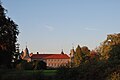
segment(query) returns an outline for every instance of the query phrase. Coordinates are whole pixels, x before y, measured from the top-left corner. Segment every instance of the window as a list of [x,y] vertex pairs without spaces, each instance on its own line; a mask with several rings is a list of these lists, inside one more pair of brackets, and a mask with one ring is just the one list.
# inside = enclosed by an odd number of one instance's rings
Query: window
[[47,59],[47,61],[50,61],[50,59]]

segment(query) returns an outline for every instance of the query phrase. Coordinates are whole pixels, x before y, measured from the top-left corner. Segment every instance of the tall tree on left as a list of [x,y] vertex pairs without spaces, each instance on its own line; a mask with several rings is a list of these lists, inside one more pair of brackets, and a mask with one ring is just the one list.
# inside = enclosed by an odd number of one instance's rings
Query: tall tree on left
[[17,41],[17,37],[19,33],[18,26],[17,28],[18,25],[12,20],[7,16],[6,15],[7,10],[5,10],[0,1],[0,66],[4,66],[3,65],[7,67],[11,67],[10,66],[12,59],[12,57],[15,51],[15,44]]

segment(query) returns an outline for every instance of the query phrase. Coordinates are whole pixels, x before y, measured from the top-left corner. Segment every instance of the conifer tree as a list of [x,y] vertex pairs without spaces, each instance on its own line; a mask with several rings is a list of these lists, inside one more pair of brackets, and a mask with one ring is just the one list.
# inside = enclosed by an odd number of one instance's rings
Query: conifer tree
[[75,66],[79,66],[82,61],[83,57],[82,59],[82,51],[80,46],[78,45],[76,49],[76,51],[74,57],[74,62]]
[[7,12],[2,5],[0,1],[0,65],[6,64],[4,65],[9,64],[10,64],[11,60],[12,60],[12,56],[15,51],[15,44],[17,40],[17,37],[19,33],[18,27],[17,26],[19,25],[15,24],[16,23],[12,20],[10,20],[12,19],[6,16],[6,12]]

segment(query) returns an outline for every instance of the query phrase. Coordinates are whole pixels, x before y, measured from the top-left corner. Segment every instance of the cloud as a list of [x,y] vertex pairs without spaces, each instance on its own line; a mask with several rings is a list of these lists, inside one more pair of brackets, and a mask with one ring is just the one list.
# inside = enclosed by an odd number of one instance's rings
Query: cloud
[[52,26],[47,25],[44,27],[50,31],[53,31],[54,29],[54,27]]
[[95,28],[86,27],[85,30],[92,31],[97,31],[97,29]]

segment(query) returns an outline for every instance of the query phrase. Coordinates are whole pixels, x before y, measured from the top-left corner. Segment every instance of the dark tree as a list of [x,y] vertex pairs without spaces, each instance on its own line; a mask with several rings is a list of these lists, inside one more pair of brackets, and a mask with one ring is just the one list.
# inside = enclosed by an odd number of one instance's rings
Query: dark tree
[[8,17],[6,16],[6,12],[7,12],[3,7],[0,2],[0,65],[4,65],[8,64],[8,67],[10,65],[12,58],[13,54],[15,51],[15,44],[17,40],[17,37],[19,33],[18,27],[17,26],[19,25],[15,24],[15,22]]
[[83,54],[80,46],[78,45],[76,49],[76,51],[74,57],[74,62],[75,66],[79,66],[82,61],[83,60],[82,55]]
[[83,46],[81,49],[83,53],[84,54],[89,56],[90,55],[90,51],[88,47],[87,46]]
[[39,61],[38,64],[37,68],[38,70],[42,69],[46,69],[46,67],[47,67],[45,62],[43,61]]
[[88,59],[90,55],[90,51],[88,47],[86,46],[84,46],[80,49],[82,50],[82,55],[83,61],[81,62],[86,62]]

